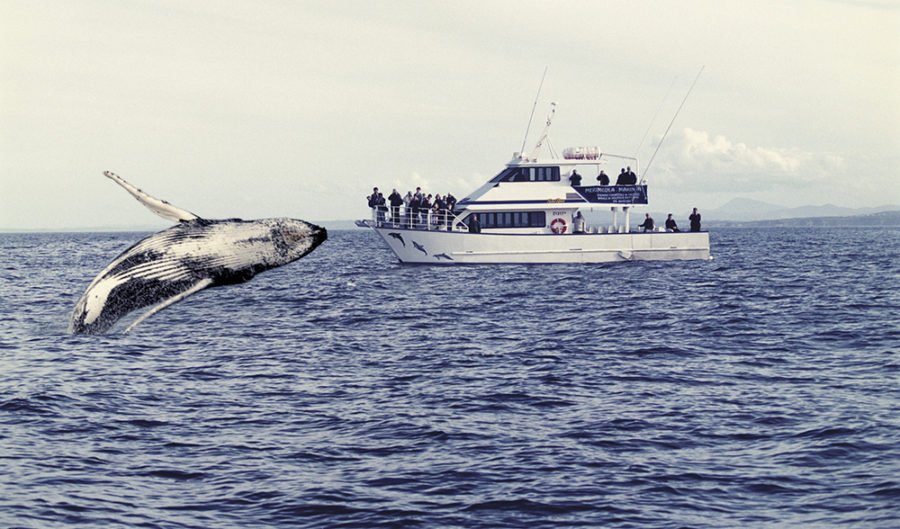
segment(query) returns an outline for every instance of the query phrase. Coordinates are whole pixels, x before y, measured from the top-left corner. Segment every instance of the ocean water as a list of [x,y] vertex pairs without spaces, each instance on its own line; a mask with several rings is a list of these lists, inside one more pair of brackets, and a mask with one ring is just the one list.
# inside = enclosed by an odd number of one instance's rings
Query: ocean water
[[145,321],[130,335],[69,336],[65,329],[74,303],[96,273],[141,234],[2,234],[0,273],[0,528],[117,527],[163,528],[594,527],[626,528],[801,527],[897,528],[900,516],[900,229],[724,229],[711,232],[713,261],[602,265],[480,266],[449,268],[400,266],[371,231],[339,231],[313,253],[292,265],[264,273],[247,284],[205,290]]

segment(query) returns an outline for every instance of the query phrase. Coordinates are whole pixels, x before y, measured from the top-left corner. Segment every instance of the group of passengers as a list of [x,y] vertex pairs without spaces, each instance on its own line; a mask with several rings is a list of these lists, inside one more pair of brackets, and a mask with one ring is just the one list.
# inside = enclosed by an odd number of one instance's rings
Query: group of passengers
[[[637,185],[637,175],[631,170],[630,166],[625,168],[622,168],[620,173],[617,178],[615,185]],[[569,178],[569,179],[572,186],[581,186],[582,176],[574,168]],[[596,179],[602,187],[610,184],[610,178],[602,169]]]
[[[693,213],[688,217],[691,232],[697,232],[701,231],[701,215],[697,208],[693,208]],[[672,213],[669,213],[665,222],[665,228],[666,232],[680,232]],[[653,231],[655,226],[653,218],[647,213],[644,221],[639,227],[643,228],[644,232]]]
[[[452,213],[458,201],[450,192],[443,196],[439,194],[426,194],[417,186],[415,193],[409,190],[404,197],[394,188],[386,200],[376,186],[372,194],[367,197],[369,207],[376,211],[376,224],[380,226],[389,223],[396,227],[401,227],[419,229],[438,229],[445,228],[450,231]],[[390,219],[386,218],[390,210]],[[401,216],[401,205],[404,211]]]
[[[577,211],[573,218],[573,234],[582,234],[586,232],[586,222],[584,217],[580,211]],[[690,232],[701,232],[701,216],[697,208],[693,208],[692,214],[688,217],[690,224]],[[672,213],[669,213],[665,222],[665,229],[667,233],[680,232]],[[643,228],[643,232],[652,232],[655,228],[655,223],[653,218],[647,212],[644,222],[637,227]]]

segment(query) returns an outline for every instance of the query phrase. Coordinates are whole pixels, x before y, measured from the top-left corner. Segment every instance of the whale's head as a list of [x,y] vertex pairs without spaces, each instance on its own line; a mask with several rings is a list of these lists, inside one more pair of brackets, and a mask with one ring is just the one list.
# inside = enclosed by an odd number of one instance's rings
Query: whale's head
[[261,221],[270,226],[272,239],[275,244],[279,257],[279,264],[286,264],[307,255],[327,239],[327,229],[302,220],[286,218],[274,218]]

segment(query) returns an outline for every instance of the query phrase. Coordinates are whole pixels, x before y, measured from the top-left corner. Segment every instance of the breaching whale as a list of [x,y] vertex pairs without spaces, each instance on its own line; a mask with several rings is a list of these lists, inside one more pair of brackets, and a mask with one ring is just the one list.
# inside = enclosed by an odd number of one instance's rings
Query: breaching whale
[[247,221],[239,219],[208,220],[153,197],[136,188],[114,173],[104,172],[105,176],[116,182],[154,213],[178,224],[143,239],[124,251],[96,276],[76,304],[69,325],[69,332],[95,334],[107,331],[122,317],[140,308],[152,307],[124,330],[127,332],[155,313],[205,288],[246,282],[260,272],[292,262],[308,254],[327,238],[326,229],[304,221],[286,218],[276,218]]

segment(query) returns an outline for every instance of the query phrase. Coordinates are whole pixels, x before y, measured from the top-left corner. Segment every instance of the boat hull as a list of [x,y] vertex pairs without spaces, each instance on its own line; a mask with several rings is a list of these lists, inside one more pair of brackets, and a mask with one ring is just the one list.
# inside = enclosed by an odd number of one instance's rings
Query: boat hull
[[637,261],[710,260],[709,236],[707,232],[683,232],[673,233],[659,232],[612,234],[568,234],[564,235],[542,234],[503,234],[413,230],[375,226],[375,230],[402,263],[440,265],[478,264],[577,263],[599,263]]

